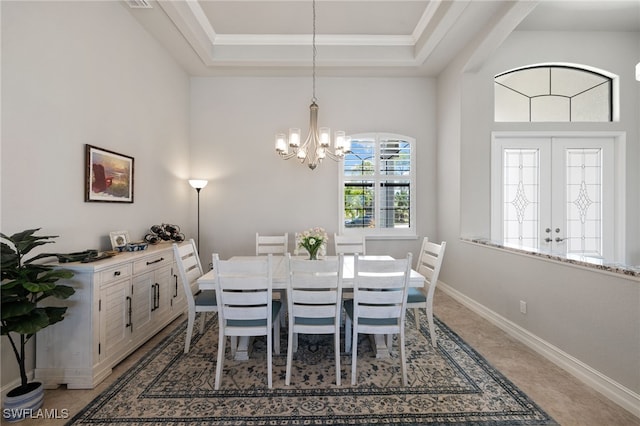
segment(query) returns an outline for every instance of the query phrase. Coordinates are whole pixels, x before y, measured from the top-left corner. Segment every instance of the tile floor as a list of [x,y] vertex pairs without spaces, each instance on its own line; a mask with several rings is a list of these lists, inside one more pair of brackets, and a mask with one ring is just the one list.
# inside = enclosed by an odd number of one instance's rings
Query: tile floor
[[[504,374],[563,426],[640,426],[640,419],[582,383],[568,373],[553,364],[466,308],[444,293],[437,291],[434,309],[437,316]],[[157,343],[168,330],[164,330],[116,367],[113,372],[106,380],[93,390],[68,390],[63,387],[45,392],[45,404],[43,408],[56,409],[60,417],[64,417],[62,410],[66,408],[71,418],[114,380],[136,362],[138,358]],[[61,418],[56,420],[28,419],[18,424],[22,426],[53,426],[64,425],[68,419]]]

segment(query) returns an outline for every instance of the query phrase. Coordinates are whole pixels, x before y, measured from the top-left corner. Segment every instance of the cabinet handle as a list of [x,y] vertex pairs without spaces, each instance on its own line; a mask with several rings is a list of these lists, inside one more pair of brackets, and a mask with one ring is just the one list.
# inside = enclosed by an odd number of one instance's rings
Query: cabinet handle
[[158,259],[153,261],[148,261],[147,260],[146,265],[151,265],[157,263],[158,263],[164,260],[165,259],[161,257],[161,258]]
[[160,286],[157,282],[156,284],[157,292],[157,300],[156,309],[159,309],[160,301]]
[[132,330],[132,298],[128,296],[127,295],[126,299],[128,303],[128,322],[129,323],[125,324],[125,327],[131,327]]
[[153,295],[151,311],[152,312],[156,310],[156,284],[154,284],[150,287],[152,287]]
[[174,274],[175,283],[174,296],[173,296],[174,298],[178,296],[178,279],[177,275]]
[[119,271],[115,271],[114,274],[114,276],[120,276],[121,274],[121,272]]

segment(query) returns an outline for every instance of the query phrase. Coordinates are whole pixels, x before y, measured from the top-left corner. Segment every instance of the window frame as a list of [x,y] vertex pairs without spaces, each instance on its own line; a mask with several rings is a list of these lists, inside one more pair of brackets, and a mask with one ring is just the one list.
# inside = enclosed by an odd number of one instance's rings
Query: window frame
[[[416,213],[417,200],[416,183],[416,139],[409,136],[391,133],[377,132],[366,132],[350,135],[352,141],[363,140],[370,140],[374,142],[374,154],[377,161],[373,175],[362,174],[358,175],[345,175],[344,170],[344,160],[338,168],[338,229],[341,234],[352,235],[361,235],[373,238],[417,238]],[[373,186],[376,193],[374,205],[374,217],[379,218],[382,210],[378,193],[382,183],[388,181],[409,180],[409,226],[405,228],[382,228],[378,226],[379,221],[375,221],[375,227],[371,228],[366,227],[346,227],[345,222],[345,198],[344,191],[346,182],[353,181],[363,181],[365,180],[374,181]],[[379,163],[380,153],[382,143],[391,140],[401,140],[410,144],[410,174],[405,176],[391,175],[384,175],[380,173]]]

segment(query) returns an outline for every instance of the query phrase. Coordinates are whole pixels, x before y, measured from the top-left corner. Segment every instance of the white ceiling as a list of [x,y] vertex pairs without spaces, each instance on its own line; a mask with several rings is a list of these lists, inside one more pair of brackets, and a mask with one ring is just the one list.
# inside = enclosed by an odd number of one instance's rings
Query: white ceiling
[[[626,31],[640,32],[640,0],[322,0],[316,0],[316,38],[318,75],[437,75],[461,49],[471,46],[475,51],[471,65],[481,63],[513,30]],[[312,59],[312,39],[313,17],[311,0],[126,0],[125,5],[146,29],[159,40],[191,75],[285,75],[308,74]],[[149,8],[135,8],[130,5],[147,4]]]

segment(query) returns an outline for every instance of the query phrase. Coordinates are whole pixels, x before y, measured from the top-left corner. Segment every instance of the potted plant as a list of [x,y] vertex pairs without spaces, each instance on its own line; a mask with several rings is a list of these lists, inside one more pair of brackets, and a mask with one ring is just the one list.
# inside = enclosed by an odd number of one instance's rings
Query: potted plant
[[42,407],[43,389],[41,382],[28,382],[25,363],[26,359],[25,347],[28,341],[39,331],[62,320],[68,307],[42,306],[40,302],[50,297],[66,299],[76,292],[71,286],[57,284],[57,280],[72,278],[73,272],[62,269],[55,269],[50,265],[35,262],[36,260],[52,256],[43,252],[26,260],[25,256],[35,248],[48,243],[58,236],[42,236],[34,235],[40,228],[23,231],[10,236],[1,233],[1,335],[7,336],[16,358],[19,368],[21,380],[21,385],[9,391],[4,401],[3,418],[10,421],[22,420],[28,413]]

